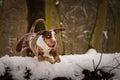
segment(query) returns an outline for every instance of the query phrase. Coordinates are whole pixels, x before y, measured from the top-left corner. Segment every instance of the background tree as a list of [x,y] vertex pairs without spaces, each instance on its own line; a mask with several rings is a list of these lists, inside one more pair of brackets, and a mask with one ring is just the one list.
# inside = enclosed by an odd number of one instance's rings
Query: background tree
[[120,0],[115,0],[114,9],[114,19],[115,25],[114,23],[115,28],[114,33],[115,33],[114,42],[114,50],[112,51],[116,52],[120,52],[120,30],[119,32],[120,28],[120,21],[119,23],[120,19],[120,9],[119,4],[120,6]]
[[26,18],[27,14],[27,10],[26,1],[24,0],[0,0],[3,2],[1,3],[2,11],[0,13],[1,14],[0,17],[1,15],[0,22],[0,44],[1,42],[0,47],[1,45],[0,50],[0,56],[7,54],[12,55],[10,51],[13,44],[17,39],[18,38],[21,36],[26,32],[27,28],[26,25],[27,27],[27,22]]
[[96,24],[93,30],[92,38],[91,42],[91,46],[97,50],[98,51],[102,51],[101,44],[102,46],[101,42],[102,44],[102,40],[104,28],[106,21],[107,7],[107,5],[108,1],[106,0],[99,0],[98,10],[97,13]]
[[65,31],[63,35],[63,39],[65,48],[65,52],[63,53],[70,54],[80,54],[84,53],[88,50],[89,46],[90,38],[92,37],[90,37],[96,21],[96,15],[97,11],[98,1],[94,0],[61,0],[60,3],[60,13],[61,21],[66,30]]
[[[46,0],[45,10],[45,14],[46,26],[47,31],[48,30],[56,28],[60,28],[60,22],[59,9],[59,0],[57,3],[56,0]],[[58,45],[57,50],[59,54],[64,54],[63,51],[63,47],[62,38],[61,34],[58,34],[57,39],[58,37],[57,41],[58,39]]]
[[2,12],[3,8],[3,5],[2,2],[3,4],[2,0],[0,0],[0,18],[1,16],[0,21],[0,51],[2,51],[2,26],[1,28],[2,22],[2,14],[3,10]]
[[[43,18],[44,20],[45,16],[45,0],[26,0],[27,2],[27,8],[28,12],[27,17],[28,25],[28,29],[27,30],[29,31],[34,21],[39,18]],[[45,30],[45,26],[43,24],[39,23],[36,25],[35,32],[36,32],[42,29],[43,30]]]
[[13,43],[24,34],[29,31],[33,22],[37,19],[40,18],[44,18],[46,19],[46,23],[45,27],[43,24],[38,24],[34,31],[37,31],[43,29],[48,29],[57,28],[61,27],[61,24],[66,29],[62,34],[58,35],[58,53],[63,54],[81,54],[86,52],[91,46],[96,49],[100,52],[106,52],[104,53],[111,52],[119,52],[120,50],[120,31],[119,33],[120,27],[119,22],[120,18],[119,13],[120,15],[120,9],[119,4],[120,6],[120,1],[118,0],[67,0],[0,0],[0,54],[1,56],[7,54],[13,55],[10,51],[11,48]]

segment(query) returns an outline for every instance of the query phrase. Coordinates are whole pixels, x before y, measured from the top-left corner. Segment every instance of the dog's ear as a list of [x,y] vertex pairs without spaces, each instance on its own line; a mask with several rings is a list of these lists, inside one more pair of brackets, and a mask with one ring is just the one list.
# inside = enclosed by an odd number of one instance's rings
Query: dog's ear
[[66,29],[64,28],[60,28],[58,29],[54,29],[54,31],[57,35],[60,31],[64,31]]
[[41,31],[37,32],[37,35],[40,35],[45,33],[47,31],[43,30],[39,30]]

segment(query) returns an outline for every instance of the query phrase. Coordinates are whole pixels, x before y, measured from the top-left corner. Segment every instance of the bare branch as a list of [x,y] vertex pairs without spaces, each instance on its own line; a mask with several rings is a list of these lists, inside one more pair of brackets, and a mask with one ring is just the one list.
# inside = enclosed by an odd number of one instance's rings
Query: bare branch
[[103,56],[102,52],[100,58],[98,65],[97,63],[96,69],[98,69],[99,66],[102,60],[102,54]]
[[93,63],[93,67],[95,72],[96,67],[95,66],[94,58],[93,61],[92,60]]
[[110,72],[114,70],[115,69],[119,69],[118,66],[119,68],[120,64],[117,58],[114,59],[117,61],[118,65],[117,65],[108,71]]

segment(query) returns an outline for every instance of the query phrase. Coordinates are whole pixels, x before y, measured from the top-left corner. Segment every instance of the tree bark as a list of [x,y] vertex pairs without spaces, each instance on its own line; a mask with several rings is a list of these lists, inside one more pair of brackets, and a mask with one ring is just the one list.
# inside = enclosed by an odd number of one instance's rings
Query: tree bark
[[88,49],[89,47],[90,37],[91,39],[90,35],[92,34],[92,30],[93,30],[96,18],[96,17],[98,2],[97,0],[61,0],[60,5],[60,11],[61,19],[62,23],[66,30],[65,31],[63,34],[63,40],[65,49],[64,50],[66,54],[82,54],[86,52]]
[[114,42],[114,52],[120,52],[120,9],[119,4],[120,6],[120,1],[119,0],[115,0],[114,9],[114,18],[115,26],[114,24],[115,28],[115,32],[113,33],[115,33]]
[[[4,1],[0,0],[0,50],[1,52],[2,50],[2,32],[3,34],[2,29],[3,31],[2,26],[2,21],[3,15],[2,17],[3,7],[3,2]],[[1,55],[3,54],[0,52],[0,56]]]
[[1,13],[2,13],[1,17],[2,17],[0,24],[2,29],[1,28],[2,32],[1,38],[0,40],[3,40],[1,41],[0,42],[2,42],[2,46],[1,44],[2,47],[0,51],[1,55],[0,53],[0,56],[6,55],[4,54],[14,55],[16,55],[11,53],[11,48],[17,39],[18,38],[22,36],[22,35],[26,33],[27,27],[27,19],[26,21],[27,11],[26,0],[2,0],[3,2],[3,9]]
[[[48,30],[56,28],[60,28],[60,21],[59,10],[57,9],[59,9],[58,6],[58,4],[57,6],[55,1],[57,0],[46,0],[45,12],[46,26],[47,31]],[[57,51],[59,54],[64,54],[63,51],[63,46],[61,33],[59,34],[58,34],[57,38],[58,42],[57,40],[58,44]]]
[[102,51],[101,44],[102,46],[101,42],[102,44],[102,38],[105,24],[106,20],[107,6],[108,1],[106,0],[99,0],[100,2],[99,6],[98,7],[98,11],[96,23],[92,36],[91,44],[93,48],[94,48],[98,51]]

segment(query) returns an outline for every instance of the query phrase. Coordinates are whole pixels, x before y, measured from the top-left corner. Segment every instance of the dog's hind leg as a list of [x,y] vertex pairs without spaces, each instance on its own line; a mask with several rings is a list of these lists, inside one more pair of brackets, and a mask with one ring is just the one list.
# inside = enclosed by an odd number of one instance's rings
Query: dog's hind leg
[[27,48],[26,50],[27,56],[34,57],[35,56],[32,51],[31,49]]

